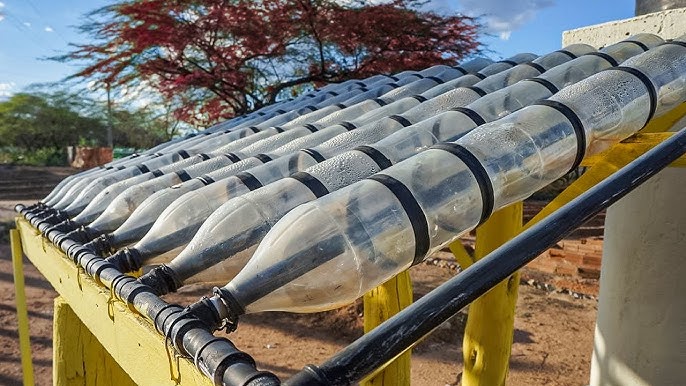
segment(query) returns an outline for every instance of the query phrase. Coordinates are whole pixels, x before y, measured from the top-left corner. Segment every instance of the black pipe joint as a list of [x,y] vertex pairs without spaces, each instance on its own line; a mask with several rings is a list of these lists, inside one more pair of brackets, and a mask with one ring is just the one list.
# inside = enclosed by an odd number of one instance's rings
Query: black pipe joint
[[97,237],[84,245],[84,247],[92,251],[96,255],[103,256],[107,254],[111,253],[112,249],[109,242],[109,236],[106,234]]
[[69,217],[66,213],[62,212],[57,212],[46,217],[41,220],[35,220],[34,223],[35,227],[38,228],[42,225],[45,226],[50,226],[58,224],[64,221],[69,219]]
[[142,258],[139,252],[134,248],[125,248],[118,251],[114,254],[106,259],[106,260],[114,265],[120,271],[124,273],[130,272],[134,272],[138,270],[142,267]]
[[175,292],[182,286],[182,282],[178,278],[173,270],[165,265],[160,265],[138,279],[143,284],[147,285],[159,296],[174,292]]
[[216,308],[208,297],[202,297],[200,300],[188,306],[184,311],[186,313],[192,316],[202,322],[205,328],[212,332],[221,329],[224,323]]
[[283,384],[289,386],[326,386],[334,383],[328,380],[323,372],[316,366],[311,364],[305,366],[301,371],[297,373]]
[[80,225],[75,222],[68,219],[62,222],[52,226],[48,227],[43,231],[39,226],[39,228],[46,237],[52,241],[51,234],[55,236],[60,233],[66,233],[72,231]]

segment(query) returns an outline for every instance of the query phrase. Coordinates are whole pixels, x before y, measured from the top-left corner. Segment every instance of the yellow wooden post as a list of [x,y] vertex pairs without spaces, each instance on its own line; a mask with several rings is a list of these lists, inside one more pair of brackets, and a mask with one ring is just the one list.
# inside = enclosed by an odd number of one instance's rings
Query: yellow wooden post
[[[506,380],[513,336],[515,308],[519,282],[519,273],[515,273],[475,301],[470,305],[463,343],[464,367],[462,377],[462,385],[503,386]],[[477,230],[475,251],[473,260],[475,261],[483,257],[517,235],[522,228],[523,204],[520,202],[497,211],[483,224]],[[458,261],[465,261],[464,257]]]
[[53,351],[53,385],[60,386],[94,385],[103,386],[135,386],[135,382],[128,376],[77,316],[66,301],[61,297],[57,297],[54,302]]
[[[413,294],[411,280],[407,270],[364,295],[364,332],[368,332],[412,303]],[[376,372],[362,382],[361,384],[367,386],[401,386],[410,384],[410,361],[411,351],[410,349],[380,370]]]
[[23,380],[24,386],[34,386],[34,379],[29,328],[24,279],[23,266],[23,255],[20,235],[17,229],[10,229],[10,235],[11,251],[12,257],[15,292],[16,307],[18,322],[18,330],[20,345]]

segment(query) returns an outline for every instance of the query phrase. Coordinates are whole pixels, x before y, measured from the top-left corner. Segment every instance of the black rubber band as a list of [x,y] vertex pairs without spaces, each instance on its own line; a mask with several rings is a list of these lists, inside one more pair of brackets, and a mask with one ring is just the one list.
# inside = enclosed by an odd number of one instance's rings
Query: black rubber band
[[576,59],[577,57],[578,56],[569,51],[564,49],[561,49],[554,52],[558,52],[568,56],[568,57],[572,59]]
[[529,79],[524,79],[524,81],[529,81],[537,83],[543,86],[549,90],[552,94],[556,94],[559,90],[556,86],[549,81],[545,79],[539,78],[527,78]]
[[420,95],[414,95],[410,97],[413,98],[420,102],[421,103],[425,102],[428,99]]
[[548,99],[544,99],[534,103],[534,105],[541,105],[553,108],[565,116],[572,126],[577,140],[577,149],[575,159],[573,164],[569,171],[573,171],[579,166],[585,155],[586,147],[586,139],[585,130],[582,122],[577,115],[572,109],[560,102]]
[[185,170],[181,170],[174,173],[178,174],[177,175],[181,180],[183,182],[187,181],[191,179],[191,177]]
[[256,177],[255,177],[251,174],[247,172],[242,172],[235,175],[242,183],[252,191],[260,188],[263,186]]
[[471,75],[473,75],[477,77],[482,80],[486,78],[487,76],[478,72],[475,72],[470,74]]
[[206,160],[210,159],[211,157],[210,155],[203,153],[199,153],[198,155],[203,161]]
[[316,111],[317,109],[317,107],[312,105],[307,105],[309,106],[306,106],[302,109],[310,109],[312,111]]
[[333,106],[339,107],[339,109],[344,109],[348,107],[345,104],[341,103],[337,103]]
[[388,104],[382,99],[380,98],[375,98],[371,100],[373,101],[379,105],[381,107],[382,107]]
[[392,166],[392,162],[382,153],[378,150],[370,146],[365,145],[361,145],[353,149],[363,153],[373,160],[381,170],[383,170]]
[[459,66],[452,66],[452,68],[460,72],[464,75],[466,75],[470,72],[466,70],[463,67]]
[[671,40],[663,43],[663,45],[669,45],[669,44],[682,46],[682,47],[686,48],[686,42]]
[[275,111],[277,114],[284,114],[287,112],[281,109],[279,109]]
[[424,78],[429,79],[430,79],[437,83],[438,84],[442,84],[446,82],[442,79],[435,76],[429,76]]
[[319,130],[318,129],[316,126],[315,126],[311,124],[304,124],[303,127],[304,127],[313,133]]
[[258,127],[252,126],[247,129],[249,129],[255,133],[256,133],[260,132],[260,129]]
[[115,169],[118,170],[122,170],[126,168],[126,166],[119,166]]
[[347,121],[344,121],[338,124],[341,126],[342,126],[349,131],[353,130],[357,128],[357,126],[352,123]]
[[397,81],[396,82],[400,80],[401,79],[395,76],[389,75],[384,75],[387,77],[393,80],[393,81]]
[[601,58],[605,60],[614,67],[618,66],[618,62],[611,56],[605,53],[601,52],[592,52],[584,54],[584,56],[588,56],[588,55],[592,56],[596,56]]
[[165,174],[161,171],[162,170],[156,169],[151,172],[155,177],[159,177]]
[[261,112],[257,112],[257,113],[259,116],[263,116],[267,114],[268,113],[263,112],[259,111]]
[[621,42],[624,42],[631,43],[636,45],[645,51],[647,51],[650,49],[645,44],[639,41],[631,40],[625,40]]
[[437,149],[449,152],[461,160],[469,169],[475,178],[480,190],[482,201],[482,212],[478,225],[484,223],[491,215],[494,209],[494,191],[492,183],[486,170],[479,160],[468,150],[457,143],[448,142],[435,145],[430,149]]
[[322,182],[308,173],[304,172],[298,172],[291,175],[290,177],[300,182],[304,185],[318,198],[323,196],[329,193],[329,191]]
[[415,249],[413,265],[420,263],[428,252],[430,244],[427,221],[424,212],[411,192],[404,184],[392,177],[384,174],[375,174],[367,179],[376,181],[382,184],[391,191],[398,200],[408,216],[415,238]]
[[504,63],[509,64],[513,66],[515,66],[519,64],[519,63],[516,62],[511,60],[502,60],[497,62],[498,63]]
[[183,159],[185,159],[191,156],[184,150],[181,150],[177,152]]
[[215,180],[207,175],[203,175],[195,178],[197,179],[203,183],[204,185],[208,185],[215,182]]
[[642,72],[635,68],[622,66],[606,69],[609,70],[613,70],[622,71],[633,75],[637,78],[643,83],[647,90],[649,98],[650,103],[649,114],[645,123],[644,124],[644,128],[653,117],[655,113],[657,106],[657,91],[654,85],[648,76]]
[[408,120],[405,118],[399,115],[392,115],[388,117],[388,118],[392,119],[399,123],[405,127],[412,125],[412,123]]
[[522,65],[531,67],[535,69],[539,72],[539,74],[546,72],[546,69],[540,65],[536,63],[530,62],[525,62],[527,63],[522,63]]
[[331,96],[337,96],[340,94],[334,91],[330,91],[326,93],[333,95]]
[[481,97],[485,96],[487,93],[482,89],[476,86],[469,86],[471,87],[466,87],[466,88],[471,90],[475,92]]
[[455,107],[450,109],[453,111],[456,111],[464,114],[469,118],[478,126],[485,124],[486,122],[477,112],[471,109],[464,107]]
[[400,87],[401,86],[396,83],[394,81],[393,83],[389,83],[386,85],[390,86],[395,89],[396,88]]
[[307,154],[313,158],[313,159],[319,163],[320,163],[326,160],[326,158],[322,156],[319,152],[313,149],[302,149],[301,151]]
[[261,153],[254,156],[256,158],[262,162],[262,163],[266,163],[271,161],[273,160],[269,155]]
[[146,173],[150,172],[149,168],[145,165],[143,164],[139,164],[141,165],[137,165],[137,167],[141,173]]
[[241,158],[236,155],[237,154],[231,153],[227,153],[223,155],[228,158],[232,163],[236,163],[241,161]]
[[276,133],[281,133],[285,131],[282,127],[276,126],[273,128],[278,132]]
[[414,73],[408,76],[414,76],[419,78],[417,79],[421,79],[425,78],[424,76],[418,73]]

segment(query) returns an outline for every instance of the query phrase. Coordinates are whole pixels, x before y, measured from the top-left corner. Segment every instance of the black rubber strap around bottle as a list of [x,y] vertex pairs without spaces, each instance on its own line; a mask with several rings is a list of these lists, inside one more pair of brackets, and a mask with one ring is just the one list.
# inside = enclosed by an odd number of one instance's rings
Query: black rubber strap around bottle
[[470,87],[465,87],[475,92],[481,97],[485,96],[487,93],[482,89],[476,86],[468,86]]
[[158,169],[151,171],[152,175],[156,177],[159,177],[165,174],[160,170]]
[[175,172],[182,182],[183,182],[187,181],[191,179],[191,177],[185,170],[181,170]]
[[205,153],[200,153],[198,154],[199,158],[200,158],[204,161],[205,160],[207,160],[211,158],[211,156]]
[[519,63],[516,62],[511,60],[501,60],[496,63],[504,63],[512,65],[510,66],[515,66],[519,64]]
[[266,163],[271,161],[273,160],[269,155],[261,153],[254,156],[256,158],[262,162],[262,163]]
[[429,76],[424,78],[432,80],[438,84],[442,84],[446,82],[442,79],[435,76]]
[[209,176],[207,175],[203,175],[195,178],[197,179],[203,183],[204,185],[208,185],[215,182],[215,180]]
[[420,95],[414,95],[410,97],[413,98],[420,102],[421,103],[425,102],[428,99]]
[[367,179],[376,181],[382,184],[391,191],[398,200],[408,216],[415,238],[415,249],[413,265],[420,263],[424,258],[429,250],[430,242],[426,217],[424,212],[411,192],[403,183],[392,177],[385,174],[375,174]]
[[487,76],[478,72],[473,72],[475,73],[470,73],[470,74],[475,76],[482,80],[486,78]]
[[585,130],[582,122],[574,111],[569,107],[558,101],[548,99],[544,99],[534,103],[534,105],[541,105],[553,108],[564,115],[573,127],[577,141],[577,149],[575,159],[572,166],[569,171],[573,171],[579,166],[585,155],[587,143],[586,139]]
[[538,71],[540,75],[541,74],[547,71],[546,70],[546,69],[540,65],[536,63],[530,62],[525,62],[527,63],[522,63],[522,65],[531,67]]
[[355,84],[358,86],[362,87],[366,87],[366,84],[364,82],[360,81],[356,81]]
[[674,40],[670,40],[665,42],[664,41],[663,45],[669,45],[669,44],[682,46],[682,47],[686,48],[686,42],[678,41]]
[[248,189],[252,191],[260,188],[263,186],[261,182],[255,177],[250,173],[246,172],[242,172],[235,175]]
[[400,87],[400,85],[394,82],[390,83],[386,84],[394,89]]
[[304,124],[303,127],[304,127],[313,133],[319,130],[318,129],[316,126],[315,126],[311,124]]
[[277,114],[284,114],[287,112],[281,109],[279,109],[275,111]]
[[455,107],[450,109],[450,110],[459,112],[464,114],[465,115],[469,118],[478,126],[485,124],[486,122],[477,112],[471,109],[464,107]]
[[462,75],[466,75],[470,72],[460,66],[452,66],[452,68],[462,73]]
[[241,161],[241,158],[235,154],[233,153],[225,153],[227,154],[222,154],[226,157],[233,163],[236,163]]
[[423,79],[424,77],[424,76],[418,73],[414,73],[408,76],[414,76],[420,78],[418,79]]
[[405,127],[412,125],[412,123],[404,117],[403,117],[399,115],[392,115],[388,117],[388,118],[392,119],[399,123]]
[[318,198],[323,196],[329,193],[329,191],[322,182],[308,173],[304,172],[298,172],[291,175],[290,177],[298,181],[304,185]]
[[258,112],[256,113],[260,116],[263,116],[267,114],[268,113],[262,112]]
[[344,122],[340,122],[339,125],[342,126],[349,131],[353,130],[357,128],[357,126],[352,123],[347,121],[342,121]]
[[577,57],[578,56],[569,51],[564,49],[560,49],[560,50],[555,51],[566,55],[570,58],[572,59],[576,59]]
[[387,77],[393,80],[394,81],[399,81],[400,79],[398,77],[390,75],[384,75]]
[[524,81],[529,81],[537,83],[543,86],[548,89],[551,93],[551,94],[555,94],[560,91],[559,90],[554,84],[547,80],[542,78],[527,78],[529,79],[524,79]]
[[116,167],[116,170],[122,170],[126,168],[126,166],[120,166]]
[[334,91],[330,91],[326,93],[329,94],[333,96],[337,96],[340,94]]
[[636,45],[645,51],[647,51],[650,49],[645,44],[639,41],[633,40],[623,40],[622,42],[632,43],[632,44]]
[[137,165],[137,167],[141,173],[146,173],[150,172],[149,168],[145,165],[143,164],[139,164],[141,165]]
[[249,129],[255,133],[257,133],[261,131],[258,127],[252,126],[247,129]]
[[382,153],[378,150],[370,146],[365,145],[361,145],[353,149],[363,153],[373,160],[381,170],[383,170],[391,166],[392,166],[392,162]]
[[648,93],[650,104],[649,110],[649,114],[646,121],[643,126],[647,125],[649,121],[653,118],[657,107],[657,92],[655,87],[649,77],[642,72],[635,68],[622,66],[617,66],[619,67],[610,68],[606,70],[613,70],[625,72],[635,76],[637,78],[644,84]]
[[184,159],[188,158],[189,157],[191,156],[184,150],[179,150],[177,153]]
[[338,107],[340,109],[344,109],[348,107],[345,104],[341,103],[336,103],[334,106]]
[[322,156],[319,152],[313,149],[308,148],[306,149],[302,149],[301,151],[307,154],[313,158],[313,159],[319,163],[324,161],[327,159],[326,158]]
[[310,109],[310,111],[316,111],[317,109],[317,107],[312,105],[307,105],[309,106],[306,106],[302,109]]
[[281,133],[285,131],[282,127],[278,126],[274,126],[274,129],[278,132],[276,133]]
[[486,170],[479,160],[468,150],[457,143],[448,142],[438,144],[431,147],[431,149],[438,149],[449,152],[459,158],[469,169],[475,178],[480,190],[482,201],[482,213],[479,221],[479,225],[486,221],[490,216],[494,209],[494,189],[490,178]]
[[379,105],[381,107],[382,107],[388,104],[382,99],[380,98],[375,98],[371,100],[373,101]]
[[601,58],[607,61],[612,67],[618,66],[618,62],[611,56],[605,53],[601,52],[591,52],[583,55],[584,56],[596,56]]

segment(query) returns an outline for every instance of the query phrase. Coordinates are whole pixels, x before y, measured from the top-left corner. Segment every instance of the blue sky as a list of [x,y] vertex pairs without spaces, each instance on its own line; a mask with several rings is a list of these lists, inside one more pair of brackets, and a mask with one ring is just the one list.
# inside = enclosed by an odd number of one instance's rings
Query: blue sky
[[[86,41],[87,37],[79,35],[72,27],[81,23],[83,15],[89,11],[110,3],[104,0],[0,0],[0,98],[4,98],[32,83],[57,81],[74,72],[75,68],[70,65],[43,60],[43,58],[65,52],[69,43]],[[484,15],[483,20],[489,32],[495,36],[482,39],[494,53],[489,55],[496,59],[526,51],[540,54],[560,48],[562,31],[603,22],[631,17],[634,10],[634,0],[432,0],[427,7],[447,11],[457,11],[472,15]]]

